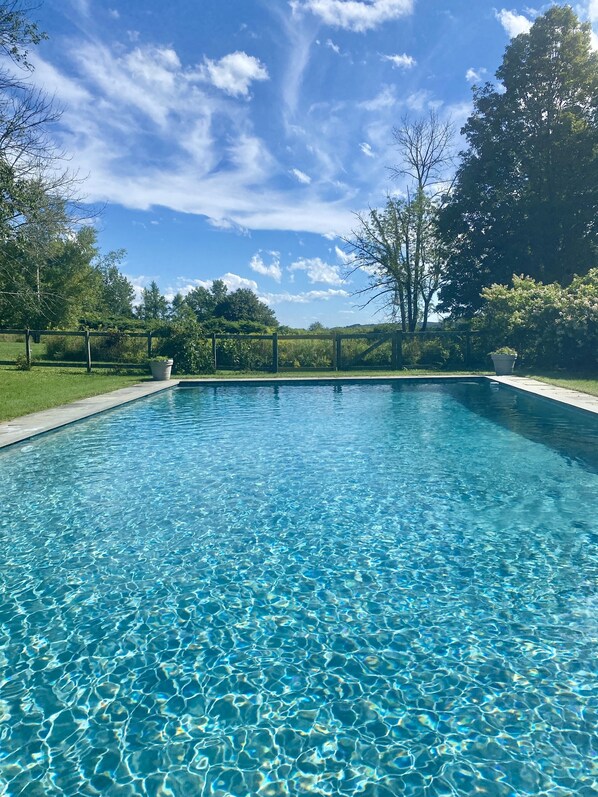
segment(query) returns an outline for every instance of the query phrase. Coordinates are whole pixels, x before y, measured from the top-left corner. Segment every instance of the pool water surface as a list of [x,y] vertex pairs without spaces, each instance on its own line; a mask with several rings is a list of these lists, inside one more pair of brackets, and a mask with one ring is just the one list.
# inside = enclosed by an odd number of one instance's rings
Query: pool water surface
[[17,446],[0,454],[0,795],[137,795],[238,797],[248,795],[446,796],[455,795],[586,797],[598,794],[597,718],[598,602],[598,424],[590,418],[473,382],[468,384],[218,386],[169,391]]

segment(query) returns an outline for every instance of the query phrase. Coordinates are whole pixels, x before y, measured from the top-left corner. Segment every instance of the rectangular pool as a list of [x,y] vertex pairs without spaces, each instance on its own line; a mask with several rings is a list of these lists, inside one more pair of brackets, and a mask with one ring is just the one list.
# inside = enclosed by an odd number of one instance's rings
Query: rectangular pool
[[598,420],[483,383],[224,386],[171,390],[11,448],[0,455],[0,795],[156,795],[237,797],[251,795],[358,795],[368,797],[472,795],[565,797],[597,795],[598,525]]

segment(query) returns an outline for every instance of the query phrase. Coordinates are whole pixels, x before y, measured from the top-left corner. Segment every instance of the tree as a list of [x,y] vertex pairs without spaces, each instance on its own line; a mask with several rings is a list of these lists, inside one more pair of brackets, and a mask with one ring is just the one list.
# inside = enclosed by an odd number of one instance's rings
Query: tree
[[98,311],[117,317],[133,316],[133,303],[135,292],[133,285],[120,271],[118,266],[126,254],[124,248],[110,252],[97,260],[96,266],[101,276],[101,292]]
[[361,268],[370,278],[366,287],[356,292],[362,295],[370,295],[367,304],[374,300],[382,300],[382,307],[387,310],[392,318],[399,318],[404,331],[413,331],[420,326],[425,331],[445,262],[445,253],[438,237],[436,227],[438,210],[446,190],[446,175],[452,164],[452,148],[453,128],[450,121],[443,121],[432,111],[428,116],[413,121],[405,116],[400,126],[393,131],[395,141],[400,151],[402,163],[391,170],[395,177],[406,177],[411,180],[406,199],[388,198],[384,210],[370,210],[369,215],[357,214],[359,225],[347,241],[353,258],[350,274]]
[[[198,322],[201,322],[213,317],[217,303],[217,299],[212,290],[203,286],[197,286],[190,291],[184,299],[184,303],[192,310]],[[226,293],[226,286],[224,286],[224,296]]]
[[141,302],[137,310],[137,314],[139,318],[146,321],[155,320],[165,320],[168,315],[168,303],[165,297],[161,294],[158,286],[156,282],[152,281],[148,287],[142,290]]
[[451,252],[441,293],[442,308],[456,315],[472,316],[482,304],[481,289],[493,283],[511,284],[513,274],[526,274],[540,281],[568,284],[576,273],[584,274],[598,262],[598,54],[591,51],[590,25],[581,23],[570,7],[554,6],[536,20],[528,33],[517,36],[508,47],[496,76],[501,85],[474,89],[474,111],[463,128],[468,144],[456,176],[455,188],[439,218],[442,235]]
[[361,270],[368,274],[368,285],[356,291],[356,295],[368,296],[365,307],[373,301],[381,301],[383,309],[387,311],[391,318],[400,320],[403,331],[414,331],[419,327],[426,329],[433,298],[437,290],[445,260],[443,250],[435,234],[436,209],[432,201],[421,191],[416,198],[410,201],[388,197],[384,210],[372,209],[368,215],[358,214],[359,226],[347,240],[352,256],[352,263],[349,274]]
[[52,236],[49,241],[39,243],[36,236],[29,235],[26,242],[9,241],[3,244],[0,251],[5,262],[10,262],[11,268],[4,273],[3,290],[0,294],[0,325],[36,328],[67,327],[76,324],[80,316],[94,311],[100,300],[102,288],[101,272],[91,264],[97,254],[95,231],[89,227],[84,227],[75,234],[66,236]]
[[278,322],[273,311],[263,302],[259,300],[256,294],[249,289],[241,288],[237,290],[226,294],[222,300],[216,305],[214,316],[231,321],[251,321],[268,326],[277,326]]
[[45,281],[39,278],[39,271],[56,258],[56,251],[68,246],[69,236],[74,237],[73,225],[76,208],[74,189],[77,181],[59,166],[63,154],[57,150],[49,134],[49,126],[59,118],[59,114],[45,95],[31,86],[27,79],[32,67],[28,59],[28,47],[37,45],[46,36],[27,17],[27,10],[18,2],[0,2],[0,49],[8,58],[0,68],[0,301],[3,317],[10,313],[12,302],[14,314],[42,319],[43,304],[51,305],[50,316],[54,318],[59,296],[45,293]]

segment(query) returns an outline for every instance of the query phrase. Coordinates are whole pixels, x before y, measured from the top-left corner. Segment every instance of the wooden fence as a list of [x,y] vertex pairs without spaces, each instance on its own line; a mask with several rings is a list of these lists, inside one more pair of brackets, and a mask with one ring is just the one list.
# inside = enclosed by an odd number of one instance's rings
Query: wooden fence
[[[291,334],[234,334],[216,333],[199,338],[206,348],[207,359],[213,370],[259,370],[273,372],[299,370],[400,370],[407,367],[441,368],[446,367],[470,367],[484,362],[486,354],[481,346],[479,333],[468,330],[435,330],[408,333],[397,330],[378,332]],[[168,336],[154,332],[119,332],[0,329],[0,364],[15,363],[15,350],[30,365],[86,367],[88,373],[94,368],[141,368],[160,348],[159,342]],[[46,344],[54,352],[48,355],[41,343],[44,337],[58,345]],[[3,344],[10,340],[10,357],[3,356]],[[64,341],[74,338],[81,340],[74,348]],[[68,351],[68,355],[60,357],[60,351]],[[301,350],[300,341],[307,342]]]

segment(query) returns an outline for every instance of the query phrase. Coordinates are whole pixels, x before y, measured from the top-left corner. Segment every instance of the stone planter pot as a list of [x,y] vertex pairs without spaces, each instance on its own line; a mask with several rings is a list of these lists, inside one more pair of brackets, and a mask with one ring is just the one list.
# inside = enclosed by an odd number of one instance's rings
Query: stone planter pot
[[173,365],[173,359],[167,360],[150,360],[150,367],[153,379],[157,381],[164,381],[170,379]]
[[502,376],[513,374],[514,365],[518,355],[500,354],[493,354],[492,357],[496,375]]

